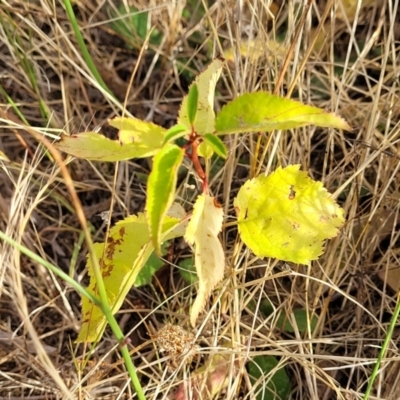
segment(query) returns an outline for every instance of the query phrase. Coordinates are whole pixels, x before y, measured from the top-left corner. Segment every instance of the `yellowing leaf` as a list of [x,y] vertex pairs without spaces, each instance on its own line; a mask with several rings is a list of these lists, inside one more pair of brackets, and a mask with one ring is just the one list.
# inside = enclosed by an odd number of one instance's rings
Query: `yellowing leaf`
[[221,206],[217,203],[216,199],[206,194],[199,195],[194,206],[193,214],[186,231],[185,236],[185,240],[190,244],[194,244],[195,250],[195,264],[199,282],[199,290],[191,311],[190,320],[193,327],[199,314],[203,310],[208,297],[218,282],[223,278],[225,263],[224,251],[218,238],[218,234],[221,230],[223,219],[223,211]]
[[135,118],[121,117],[117,117],[108,121],[110,125],[120,130],[118,135],[120,144],[127,144],[134,143],[141,144],[149,148],[156,149],[161,148],[167,130],[151,122],[140,120]]
[[351,130],[350,126],[341,118],[316,107],[305,105],[299,102],[274,95],[267,92],[256,92],[242,95],[225,105],[216,117],[215,128],[217,134],[227,134],[249,132],[263,132],[276,130],[290,129],[307,125],[314,125],[342,129],[347,130]]
[[107,161],[121,161],[130,159],[147,157],[155,154],[161,147],[167,130],[153,123],[133,118],[119,117],[109,121],[109,124],[119,130],[119,141],[111,140],[100,134],[95,132],[85,132],[69,136],[63,135],[60,141],[55,144],[58,149],[73,156],[90,160]]
[[207,141],[202,141],[204,142],[201,142],[197,149],[198,153],[199,156],[204,158],[208,160],[209,159],[213,156],[214,152],[213,148],[211,147]]
[[238,218],[238,229],[244,243],[259,257],[271,257],[302,264],[309,264],[311,260],[317,259],[322,253],[325,239],[334,237],[338,234],[338,230],[344,223],[344,212],[331,197],[321,182],[317,182],[308,177],[307,172],[299,171],[300,165],[291,165],[283,169],[280,167],[274,172],[268,176],[260,176],[248,181],[242,186],[234,203]]
[[148,179],[146,205],[146,209],[154,247],[157,253],[160,254],[160,238],[163,219],[167,211],[170,207],[174,199],[177,180],[177,174],[178,168],[182,162],[184,150],[173,144],[166,144],[155,156],[153,162],[153,168]]
[[215,117],[214,108],[214,95],[216,83],[222,71],[224,60],[217,58],[212,61],[205,71],[198,75],[192,85],[196,84],[198,89],[197,104],[197,110],[193,124],[191,124],[188,114],[188,95],[184,96],[181,106],[177,123],[185,125],[190,132],[193,126],[195,132],[200,135],[203,135],[207,133],[214,132]]
[[[106,244],[102,243],[94,243],[94,250],[100,265],[110,307],[115,314],[120,308],[122,303],[135,281],[138,274],[154,250],[150,237],[146,215],[141,213],[137,216],[133,215],[119,222],[110,230]],[[96,306],[87,298],[82,297],[82,325],[77,342],[92,342],[100,339],[106,325],[106,319],[100,308]],[[176,237],[183,236],[187,224],[180,221],[185,214],[183,208],[175,204],[170,213],[180,218],[167,216],[164,220],[162,227],[162,242]],[[94,276],[92,264],[89,257],[87,265],[90,279],[88,290],[98,297],[96,280]]]
[[143,144],[139,143],[133,143],[121,144],[117,141],[111,140],[100,134],[95,132],[85,132],[74,135],[63,135],[60,140],[54,144],[56,148],[70,155],[88,160],[107,161],[111,162],[120,161],[136,158],[141,158],[150,156],[156,153],[158,149],[150,148]]

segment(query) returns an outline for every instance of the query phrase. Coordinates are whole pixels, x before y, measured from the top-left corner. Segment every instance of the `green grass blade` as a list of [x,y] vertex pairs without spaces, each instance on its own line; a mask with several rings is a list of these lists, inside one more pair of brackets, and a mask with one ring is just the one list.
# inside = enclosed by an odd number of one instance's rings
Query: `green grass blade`
[[94,77],[101,87],[113,97],[115,97],[111,90],[107,86],[103,80],[94,63],[90,55],[82,35],[70,1],[71,0],[64,0],[63,2],[74,32],[76,38],[84,59],[89,69]]
[[379,374],[382,360],[384,357],[389,346],[389,344],[392,339],[394,330],[398,322],[400,311],[400,294],[399,292],[397,300],[396,308],[391,320],[388,331],[381,349],[377,360],[369,380],[367,388],[363,398],[363,400],[368,400],[370,396],[372,388],[376,378]]

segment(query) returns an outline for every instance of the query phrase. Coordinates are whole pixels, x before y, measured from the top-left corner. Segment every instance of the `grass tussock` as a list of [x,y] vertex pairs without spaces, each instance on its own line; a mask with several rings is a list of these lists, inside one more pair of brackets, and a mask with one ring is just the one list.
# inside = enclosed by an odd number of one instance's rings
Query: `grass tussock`
[[[177,263],[191,254],[183,240],[170,248],[165,264],[150,285],[132,290],[117,318],[126,336],[147,399],[178,399],[179,386],[196,366],[202,366],[216,354],[226,357],[227,380],[216,399],[255,399],[254,389],[245,364],[257,355],[274,355],[290,377],[291,399],[362,399],[393,316],[400,287],[399,194],[400,82],[400,9],[399,0],[364,1],[354,8],[351,1],[312,2],[309,12],[301,2],[216,0],[212,2],[182,1],[106,1],[74,2],[73,7],[81,35],[102,81],[97,80],[79,45],[79,38],[66,11],[65,1],[0,1],[0,151],[0,230],[26,249],[63,270],[81,284],[86,286],[86,244],[77,212],[83,212],[94,241],[103,241],[108,221],[100,216],[113,205],[111,223],[143,210],[148,162],[134,160],[117,165],[74,159],[67,162],[73,183],[65,182],[59,166],[39,139],[55,140],[61,132],[72,133],[96,129],[113,138],[116,132],[105,125],[108,119],[124,113],[169,127],[174,123],[181,100],[194,76],[215,56],[223,54],[229,59],[218,87],[217,108],[243,91],[268,90],[339,113],[354,129],[349,133],[309,127],[261,136],[245,135],[225,138],[231,154],[226,164],[211,165],[211,189],[225,207],[227,223],[234,219],[233,199],[239,187],[252,174],[271,171],[277,166],[299,163],[315,179],[321,180],[346,211],[347,222],[337,238],[328,242],[324,255],[309,268],[256,258],[241,245],[234,226],[224,229],[224,246],[229,262],[224,279],[195,330],[189,332],[188,311],[194,291],[177,273]],[[109,331],[95,348],[74,343],[80,326],[80,296],[40,262],[22,254],[20,247],[1,242],[0,260],[0,399],[135,399],[115,340]],[[399,399],[399,325],[395,326],[370,398],[392,400]],[[191,346],[191,359],[183,362],[162,352],[155,336],[168,322],[188,330],[179,346]],[[308,324],[317,315],[316,329],[284,331],[277,326],[278,314],[284,312],[295,326],[293,310],[306,310]],[[193,188],[193,174],[181,177],[179,199],[189,211],[197,192]],[[267,300],[274,308],[269,316],[262,315],[262,307]],[[76,190],[79,202],[70,197],[69,184]],[[193,393],[180,398],[197,398]]]

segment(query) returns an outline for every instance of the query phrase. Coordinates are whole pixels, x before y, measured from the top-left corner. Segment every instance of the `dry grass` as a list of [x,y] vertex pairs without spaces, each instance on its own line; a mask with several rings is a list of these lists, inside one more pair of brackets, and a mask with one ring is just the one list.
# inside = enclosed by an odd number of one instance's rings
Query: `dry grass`
[[[292,382],[292,399],[361,399],[396,305],[396,291],[400,289],[399,190],[400,45],[399,0],[384,0],[347,16],[337,1],[314,2],[296,42],[294,38],[303,9],[297,2],[243,1],[217,0],[203,13],[191,3],[192,11],[181,16],[186,2],[140,1],[130,3],[150,12],[152,25],[161,33],[161,42],[142,50],[137,39],[130,48],[110,27],[112,1],[77,2],[74,7],[84,38],[106,84],[122,104],[101,91],[87,70],[61,1],[27,1],[0,1],[1,97],[1,148],[11,161],[1,161],[0,184],[0,230],[67,272],[83,285],[87,283],[82,231],[59,170],[31,132],[52,138],[63,130],[72,133],[104,126],[107,119],[122,113],[124,100],[127,93],[127,112],[169,127],[174,121],[180,101],[194,73],[202,69],[212,57],[231,47],[236,54],[245,40],[259,38],[255,51],[249,49],[245,58],[236,57],[220,82],[219,105],[241,92],[263,89],[273,90],[291,45],[295,45],[280,87],[281,95],[293,90],[291,97],[334,111],[345,117],[355,130],[350,134],[311,127],[268,135],[262,141],[263,160],[257,167],[263,172],[288,163],[300,163],[314,178],[322,180],[346,210],[347,222],[340,235],[327,244],[325,254],[308,268],[255,258],[239,242],[234,228],[227,228],[223,236],[229,263],[225,278],[194,333],[201,350],[195,361],[202,365],[210,354],[227,353],[231,359],[228,383],[220,399],[254,399],[245,363],[255,355],[270,354],[279,358]],[[18,249],[2,243],[0,267],[0,399],[83,399],[130,398],[134,396],[112,335],[108,331],[85,364],[90,348],[74,343],[80,324],[80,297],[44,267],[21,255]],[[152,335],[168,321],[189,329],[188,310],[191,291],[176,272],[174,265],[189,252],[180,242],[151,286],[132,290],[119,316],[148,399],[166,399],[189,373],[183,366],[171,371],[168,358],[158,352]],[[106,223],[98,216],[114,199],[113,222],[143,209],[145,188],[141,177],[149,171],[148,163],[123,162],[119,166],[75,160],[68,165],[95,241],[103,240]],[[232,202],[239,186],[250,175],[250,159],[255,150],[256,136],[226,137],[232,156],[213,178],[210,188],[224,202],[228,221],[234,216]],[[400,398],[398,375],[400,363],[397,326],[389,346],[371,398],[393,400]],[[320,318],[317,328],[312,332],[287,334],[275,328],[277,312],[284,310],[289,315],[299,307]],[[269,299],[277,310],[265,319],[259,310],[262,299]],[[188,210],[196,194],[185,186],[181,185],[180,196]],[[128,84],[136,65],[137,69],[132,86]]]

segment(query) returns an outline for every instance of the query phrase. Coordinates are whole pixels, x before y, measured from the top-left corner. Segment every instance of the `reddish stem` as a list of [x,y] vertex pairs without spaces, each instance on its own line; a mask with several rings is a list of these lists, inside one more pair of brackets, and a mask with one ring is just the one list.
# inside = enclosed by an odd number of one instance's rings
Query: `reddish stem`
[[208,183],[207,178],[199,159],[197,150],[199,145],[199,140],[195,140],[192,144],[191,157],[192,162],[195,169],[199,177],[202,181],[203,189],[203,193],[208,193]]
[[191,148],[191,152],[185,154],[189,157],[193,164],[193,166],[202,182],[203,189],[203,193],[208,193],[208,183],[207,178],[198,156],[198,147],[200,143],[199,137],[195,131],[193,130],[189,138],[189,142],[185,145],[185,149]]

